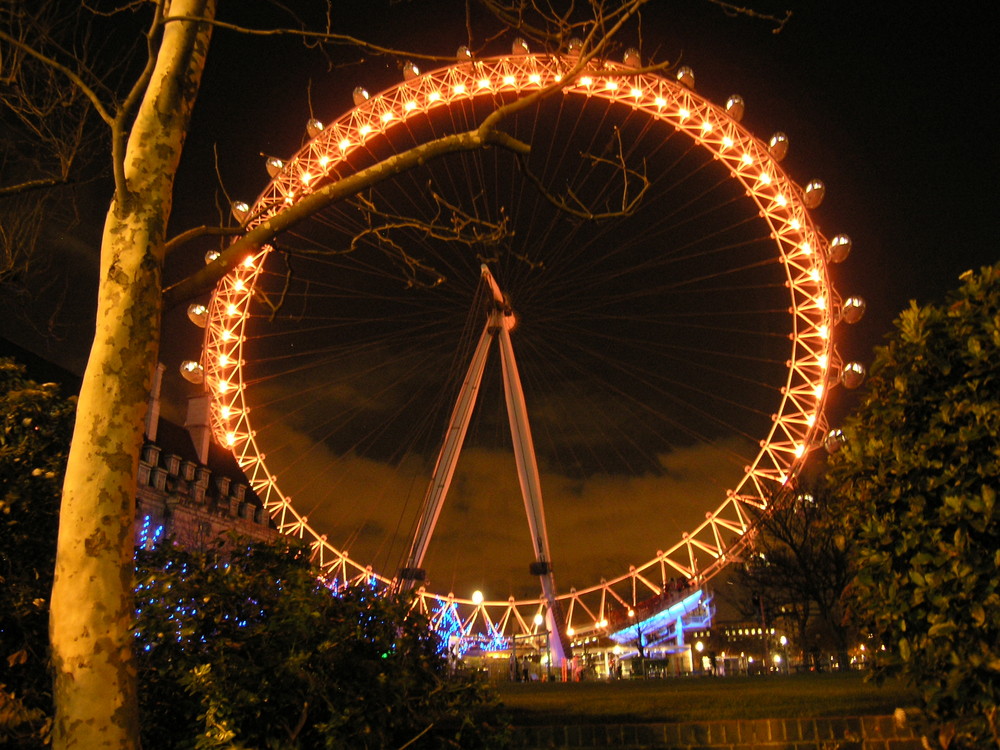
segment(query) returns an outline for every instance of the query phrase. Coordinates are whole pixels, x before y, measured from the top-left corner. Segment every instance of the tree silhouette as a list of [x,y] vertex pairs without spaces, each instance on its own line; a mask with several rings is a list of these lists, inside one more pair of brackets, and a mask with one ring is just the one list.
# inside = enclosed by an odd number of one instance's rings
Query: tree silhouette
[[754,540],[752,552],[736,572],[735,580],[747,594],[757,597],[756,601],[743,603],[744,612],[755,619],[762,616],[772,623],[781,618],[795,627],[797,645],[805,662],[807,652],[818,639],[827,639],[838,655],[838,662],[843,670],[849,667],[847,652],[852,629],[846,618],[843,602],[844,593],[852,577],[851,551],[842,530],[843,502],[825,480],[817,479],[803,485],[785,501],[776,505],[760,522]]

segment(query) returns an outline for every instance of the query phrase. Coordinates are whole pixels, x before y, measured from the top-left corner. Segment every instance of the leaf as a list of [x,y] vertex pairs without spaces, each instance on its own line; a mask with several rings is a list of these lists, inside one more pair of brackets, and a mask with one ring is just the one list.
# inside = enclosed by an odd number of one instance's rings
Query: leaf
[[980,603],[976,602],[970,606],[970,615],[977,626],[981,628],[984,624],[986,619],[986,613],[984,608]]
[[929,628],[928,633],[931,637],[937,637],[950,635],[957,630],[957,625],[951,621],[944,622],[938,623]]
[[991,515],[995,506],[996,496],[996,490],[991,486],[984,484],[981,488],[981,496],[984,506],[984,510],[987,515]]

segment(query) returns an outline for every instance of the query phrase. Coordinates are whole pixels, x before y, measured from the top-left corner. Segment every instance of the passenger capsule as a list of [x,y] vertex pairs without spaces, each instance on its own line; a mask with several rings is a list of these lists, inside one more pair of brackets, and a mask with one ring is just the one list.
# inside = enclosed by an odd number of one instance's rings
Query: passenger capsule
[[841,373],[841,381],[844,386],[849,389],[854,389],[860,386],[864,382],[866,375],[866,368],[860,363],[855,361],[845,364]]
[[824,440],[824,447],[827,452],[831,454],[835,453],[841,449],[846,444],[847,438],[843,431],[838,427],[829,431]]
[[324,130],[324,124],[316,118],[312,118],[308,120],[306,127],[307,134],[310,139],[315,138],[318,134]]
[[623,57],[623,63],[630,68],[640,68],[642,65],[641,57],[637,48],[629,48],[625,53]]
[[745,112],[745,103],[743,98],[739,95],[734,94],[728,98],[725,107],[726,111],[732,119],[738,122],[742,120]]
[[527,42],[522,37],[518,37],[513,40],[511,50],[511,54],[516,56],[529,54],[530,51]]
[[467,46],[463,45],[457,49],[456,54],[456,59],[460,62],[470,61],[472,58],[472,54],[470,49]]
[[830,262],[837,263],[843,262],[850,254],[852,247],[852,240],[845,234],[838,234],[831,239],[827,250],[827,257]]
[[570,54],[579,54],[583,47],[583,43],[581,39],[575,37],[570,39],[567,45],[567,52]]
[[687,88],[693,90],[695,87],[695,75],[693,70],[687,66],[683,66],[678,69],[676,76],[677,81]]
[[773,159],[780,162],[785,158],[788,152],[789,144],[787,136],[782,132],[777,132],[770,138],[769,145],[769,152]]
[[803,201],[807,208],[812,209],[817,208],[822,202],[825,196],[825,186],[823,182],[815,178],[807,184],[804,191]]
[[863,298],[856,296],[850,296],[843,303],[841,313],[841,319],[848,324],[854,324],[861,320],[866,310],[866,303]]
[[404,80],[412,80],[420,75],[420,69],[411,61],[407,61],[402,68]]
[[360,106],[369,100],[370,96],[368,92],[363,87],[359,86],[353,90],[352,96],[355,106]]
[[205,328],[207,324],[208,313],[208,309],[204,304],[198,303],[191,303],[187,309],[187,315],[190,321],[200,328]]
[[235,220],[241,225],[243,225],[249,215],[250,209],[249,205],[243,201],[233,201],[231,204],[231,213]]
[[219,257],[221,253],[216,250],[208,250],[205,255],[204,258],[206,265],[213,263]]
[[279,174],[284,167],[284,162],[282,159],[275,157],[268,157],[266,160],[266,169],[269,175],[273,178]]
[[180,373],[185,379],[194,384],[201,384],[204,380],[204,373],[203,366],[198,362],[188,360],[183,362],[180,367]]

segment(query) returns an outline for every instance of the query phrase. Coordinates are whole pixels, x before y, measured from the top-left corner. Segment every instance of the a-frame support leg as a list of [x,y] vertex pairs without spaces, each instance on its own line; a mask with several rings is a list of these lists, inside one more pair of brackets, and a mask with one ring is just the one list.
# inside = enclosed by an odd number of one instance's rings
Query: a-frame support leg
[[481,271],[493,294],[494,304],[478,343],[454,408],[421,511],[418,528],[398,580],[400,588],[407,589],[426,579],[422,565],[429,543],[449,489],[479,391],[491,341],[496,338],[499,342],[506,402],[519,480],[535,556],[531,571],[539,576],[543,596],[548,606],[548,629],[555,637],[550,640],[554,660],[558,666],[563,664],[570,653],[569,644],[557,599],[543,509],[540,480],[527,413],[527,409],[510,335],[516,319],[486,265]]
[[418,526],[405,563],[400,572],[399,583],[401,589],[406,590],[425,580],[426,576],[422,567],[429,543],[451,483],[479,390],[489,351],[489,347],[495,333],[491,319],[487,323],[480,337],[449,422],[447,430],[422,507]]

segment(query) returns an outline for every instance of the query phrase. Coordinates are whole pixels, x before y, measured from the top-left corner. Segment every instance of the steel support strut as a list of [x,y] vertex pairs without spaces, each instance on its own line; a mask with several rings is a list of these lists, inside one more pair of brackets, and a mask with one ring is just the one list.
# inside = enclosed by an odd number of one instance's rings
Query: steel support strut
[[556,664],[562,666],[569,651],[569,646],[558,605],[543,508],[540,480],[527,413],[526,405],[508,328],[502,328],[498,335],[507,408],[519,480],[536,560],[531,570],[539,575],[544,600],[548,603],[547,621],[549,632],[557,636],[550,642]]
[[482,332],[450,419],[443,443],[422,506],[418,527],[405,563],[400,573],[400,588],[406,590],[425,580],[422,564],[432,535],[453,477],[481,383],[482,377],[493,337],[491,316]]
[[487,267],[482,265],[482,277],[491,289],[494,303],[474,353],[453,411],[422,507],[416,533],[398,580],[400,588],[407,589],[426,579],[422,565],[429,543],[449,489],[479,391],[491,341],[496,338],[499,346],[506,402],[519,480],[535,556],[531,570],[539,576],[543,596],[548,606],[548,630],[556,636],[551,641],[554,660],[558,666],[563,664],[569,653],[569,646],[557,600],[543,508],[540,480],[527,413],[527,409],[510,335],[516,321],[509,304]]

